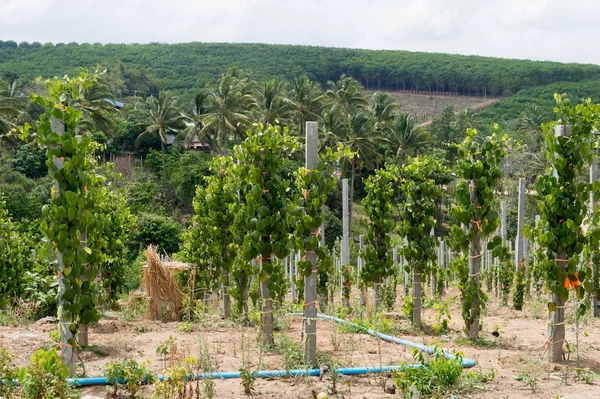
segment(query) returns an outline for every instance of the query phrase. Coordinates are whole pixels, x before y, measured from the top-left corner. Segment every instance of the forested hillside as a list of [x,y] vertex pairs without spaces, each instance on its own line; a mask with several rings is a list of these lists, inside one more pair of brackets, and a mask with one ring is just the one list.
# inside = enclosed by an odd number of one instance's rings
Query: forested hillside
[[5,75],[26,80],[42,77],[61,76],[81,68],[93,68],[98,64],[110,67],[115,87],[121,90],[145,94],[157,94],[161,88],[180,91],[202,87],[208,82],[215,82],[228,67],[239,67],[249,72],[252,78],[260,81],[277,75],[288,80],[305,75],[325,86],[328,80],[337,80],[343,73],[356,78],[367,89],[384,89],[447,92],[469,95],[507,95],[524,88],[541,86],[560,81],[577,82],[592,79],[600,79],[600,67],[595,65],[572,64],[418,52],[379,50],[367,50],[285,45],[196,43],[174,44],[98,44],[56,43],[17,43],[13,41],[0,41],[0,76]]

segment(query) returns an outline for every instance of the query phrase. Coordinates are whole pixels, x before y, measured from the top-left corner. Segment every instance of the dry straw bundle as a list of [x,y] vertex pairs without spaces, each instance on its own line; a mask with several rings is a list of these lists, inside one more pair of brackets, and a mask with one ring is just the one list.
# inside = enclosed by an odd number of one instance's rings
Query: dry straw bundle
[[179,319],[179,313],[184,295],[179,288],[173,274],[178,270],[189,268],[189,265],[177,262],[167,263],[162,262],[157,252],[157,246],[149,246],[146,250],[145,254],[147,259],[147,264],[144,268],[143,273],[144,283],[148,300],[148,315],[152,320],[175,321]]

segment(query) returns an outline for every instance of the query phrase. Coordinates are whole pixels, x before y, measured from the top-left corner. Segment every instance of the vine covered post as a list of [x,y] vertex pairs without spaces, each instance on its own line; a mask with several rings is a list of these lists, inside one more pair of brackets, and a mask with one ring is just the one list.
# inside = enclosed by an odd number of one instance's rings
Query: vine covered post
[[[453,214],[462,226],[453,226],[451,230],[454,246],[469,257],[465,268],[461,259],[454,260],[455,269],[460,280],[459,284],[463,306],[462,315],[465,322],[465,331],[470,339],[478,339],[481,313],[487,298],[481,288],[480,279],[480,263],[482,255],[481,241],[486,239],[498,228],[499,216],[495,210],[497,205],[495,201],[494,192],[501,176],[499,167],[501,162],[506,155],[507,136],[499,137],[499,125],[494,125],[494,133],[479,142],[476,129],[468,129],[465,140],[458,147],[459,160],[455,172],[461,180],[456,186],[456,204],[452,210]],[[488,243],[488,249],[493,249],[501,244],[501,237],[496,237]]]
[[[74,349],[72,344],[73,340],[73,335],[69,327],[72,323],[65,318],[65,312],[61,311],[65,304],[65,293],[67,286],[64,271],[65,265],[63,259],[62,251],[57,250],[56,255],[57,259],[58,279],[59,294],[58,298],[59,316],[60,347],[63,360],[69,371],[71,377],[75,372],[75,362]],[[59,135],[65,134],[65,128],[64,124],[52,116],[50,119],[51,131]],[[62,171],[64,167],[64,162],[61,158],[53,157],[52,162],[57,171]],[[58,180],[55,184],[55,196],[57,199],[60,195]]]
[[525,199],[526,183],[525,178],[520,178],[518,188],[518,204],[517,235],[515,245],[515,288],[513,302],[514,310],[522,310],[524,299],[525,291],[529,281],[525,264],[525,239],[523,231],[525,223]]
[[[47,81],[49,97],[32,94],[31,100],[45,108],[45,113],[40,116],[36,139],[41,148],[45,148],[49,174],[55,181],[49,204],[42,207],[43,221],[40,225],[40,230],[49,240],[40,255],[57,261],[59,280],[59,301],[58,314],[61,339],[60,347],[70,374],[74,372],[74,354],[78,343],[80,327],[99,320],[99,313],[96,305],[98,288],[96,282],[98,266],[106,260],[111,248],[103,244],[106,239],[103,229],[104,219],[102,211],[100,194],[106,178],[97,173],[94,153],[100,146],[92,140],[88,131],[82,122],[84,114],[78,105],[85,100],[83,94],[96,84],[100,71],[89,74],[84,71],[74,78],[54,79]],[[30,126],[26,124],[20,131],[26,135]]]
[[[195,232],[189,236],[195,249],[191,260],[198,264],[208,261],[214,275],[211,279],[209,288],[212,292],[222,286],[223,292],[224,317],[229,318],[231,313],[230,284],[230,274],[236,255],[234,227],[236,205],[238,201],[235,185],[232,181],[231,171],[234,167],[233,158],[225,156],[213,158],[210,165],[211,175],[205,177],[206,187],[198,185],[193,203],[195,214],[193,220]],[[242,289],[235,289],[236,298],[239,305]]]
[[[477,289],[480,287],[480,265],[482,253],[481,246],[481,231],[480,227],[481,221],[477,219],[470,221],[478,227],[472,231],[469,238],[469,268],[468,283]],[[480,295],[473,295],[471,301],[471,322],[468,328],[468,337],[472,339],[477,339],[479,332],[480,312],[479,307]],[[477,180],[470,180],[469,191],[471,204],[476,208],[480,206],[477,195]]]
[[[328,196],[335,187],[336,181],[333,172],[333,164],[341,159],[343,146],[335,152],[329,147],[325,153],[318,154],[318,126],[316,122],[306,122],[306,167],[302,168],[295,172],[295,188],[294,207],[290,219],[294,229],[292,247],[301,252],[301,259],[297,263],[297,267],[304,280],[304,308],[303,333],[304,347],[303,360],[306,365],[311,367],[316,365],[316,346],[317,296],[318,284],[324,286],[324,294],[326,295],[327,284],[334,268],[332,258],[326,246],[320,246],[321,242],[319,229],[324,221],[323,207]],[[346,150],[346,155],[351,154]]]
[[365,287],[373,285],[374,291],[374,311],[378,312],[381,308],[381,287],[383,280],[395,274],[395,259],[392,255],[392,246],[390,234],[395,228],[394,211],[392,200],[395,192],[394,188],[397,184],[399,172],[397,167],[391,165],[384,169],[379,169],[365,180],[365,187],[367,194],[362,202],[369,220],[367,224],[366,246],[361,252],[364,262],[361,274],[361,280]]
[[275,272],[276,265],[271,261],[273,255],[280,259],[289,254],[289,234],[291,229],[289,221],[290,207],[288,193],[291,181],[284,176],[282,168],[292,154],[300,148],[297,138],[290,136],[287,129],[272,125],[265,128],[263,124],[256,124],[253,129],[247,132],[248,138],[234,149],[236,158],[240,162],[236,169],[236,179],[245,185],[242,191],[243,205],[235,224],[246,229],[241,252],[244,259],[249,262],[258,257],[260,261],[261,312],[262,316],[261,321],[264,344],[270,345],[274,344],[273,333],[272,295],[280,285],[284,283],[283,273]]
[[[600,105],[594,104],[588,99],[573,107],[568,98],[555,93],[557,121],[542,125],[546,146],[544,153],[552,165],[538,181],[537,190],[540,196],[538,203],[541,214],[540,226],[537,230],[537,240],[544,253],[539,265],[546,281],[546,285],[550,292],[548,307],[550,320],[545,348],[550,351],[552,362],[560,361],[563,357],[563,346],[565,339],[564,305],[569,296],[569,291],[574,290],[578,300],[583,300],[586,291],[592,290],[591,279],[586,279],[589,269],[580,267],[580,259],[585,246],[597,245],[600,233],[593,227],[586,237],[583,233],[582,225],[587,213],[587,205],[590,189],[597,196],[600,192],[600,187],[597,183],[591,184],[581,183],[578,179],[585,167],[593,161],[592,132],[598,128],[600,116]],[[577,310],[579,317],[587,310],[587,306],[582,302]],[[597,221],[596,211],[591,219]]]
[[422,275],[428,273],[428,267],[436,257],[436,248],[438,240],[430,234],[436,223],[434,216],[436,207],[436,201],[441,195],[441,191],[433,176],[445,173],[443,168],[432,156],[419,156],[409,159],[402,169],[401,189],[406,201],[400,204],[400,213],[402,220],[398,225],[398,234],[406,238],[405,244],[402,248],[402,254],[405,260],[405,272],[413,271],[413,291],[411,307],[412,323],[415,328],[421,328]]

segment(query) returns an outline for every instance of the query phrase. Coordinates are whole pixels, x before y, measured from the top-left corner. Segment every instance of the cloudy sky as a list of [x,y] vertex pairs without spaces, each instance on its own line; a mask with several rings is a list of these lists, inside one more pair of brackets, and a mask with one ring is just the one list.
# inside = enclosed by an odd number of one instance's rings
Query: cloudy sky
[[52,42],[131,43],[164,42],[171,43],[197,41],[208,42],[255,42],[379,49],[396,49],[425,51],[600,64],[600,53],[597,41],[600,36],[600,2],[596,0],[356,0],[119,0],[0,0],[0,40]]

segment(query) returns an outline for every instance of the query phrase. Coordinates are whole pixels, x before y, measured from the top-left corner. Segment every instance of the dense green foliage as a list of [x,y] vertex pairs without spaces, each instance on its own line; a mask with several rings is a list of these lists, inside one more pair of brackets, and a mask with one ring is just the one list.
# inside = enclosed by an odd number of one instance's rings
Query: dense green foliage
[[[481,287],[480,280],[480,263],[483,251],[481,241],[491,235],[498,228],[499,220],[495,195],[495,190],[501,178],[500,164],[507,153],[508,141],[507,136],[500,136],[497,124],[494,133],[478,141],[477,131],[473,129],[468,129],[466,138],[458,147],[459,160],[455,168],[456,175],[460,178],[460,182],[456,185],[456,202],[452,212],[460,224],[451,228],[452,237],[455,248],[463,253],[463,260],[455,263],[455,269],[460,280],[461,297],[463,302],[462,315],[465,322],[465,331],[469,333],[469,338],[476,338],[479,330],[479,319],[487,298]],[[498,237],[487,246],[492,249],[499,244]],[[465,262],[467,255],[469,260]]]
[[[539,202],[541,217],[537,239],[540,246],[545,249],[545,259],[541,260],[539,265],[546,280],[548,289],[557,296],[566,300],[570,289],[575,289],[578,298],[582,298],[586,290],[591,288],[586,280],[587,268],[580,269],[580,256],[587,242],[581,225],[587,213],[587,202],[589,198],[589,192],[593,189],[596,196],[600,193],[600,183],[596,182],[592,185],[579,182],[578,178],[585,166],[591,162],[593,156],[591,134],[598,129],[598,116],[600,112],[600,105],[585,101],[580,104],[573,106],[568,98],[556,95],[556,109],[557,121],[542,125],[547,147],[545,154],[554,169],[548,168],[545,174],[538,180],[538,188],[541,198]],[[570,126],[570,133],[561,135],[556,133],[554,128],[559,125]],[[593,229],[592,245],[598,242],[597,231]]]
[[27,268],[28,258],[30,255],[28,246],[26,240],[21,235],[18,228],[11,219],[8,212],[5,208],[0,196],[0,226],[3,226],[0,230],[0,307],[14,303],[15,300],[23,295],[25,286],[23,283],[23,274]]
[[131,95],[135,92],[157,95],[160,88],[183,90],[203,87],[206,82],[217,80],[224,69],[235,66],[248,70],[256,80],[265,80],[277,75],[290,80],[305,74],[325,86],[328,80],[335,81],[343,74],[357,78],[366,88],[456,92],[463,94],[510,94],[524,87],[540,86],[559,81],[578,81],[600,78],[600,67],[592,65],[505,59],[485,57],[383,50],[366,50],[286,45],[195,43],[173,44],[87,44],[17,43],[10,41],[0,41],[0,74],[7,72],[29,81],[38,76],[49,77],[71,72],[81,67],[92,68],[99,64],[111,66],[109,77],[113,90]]

